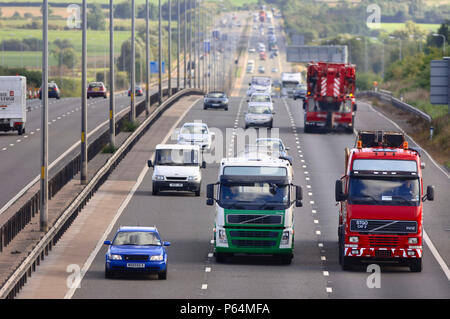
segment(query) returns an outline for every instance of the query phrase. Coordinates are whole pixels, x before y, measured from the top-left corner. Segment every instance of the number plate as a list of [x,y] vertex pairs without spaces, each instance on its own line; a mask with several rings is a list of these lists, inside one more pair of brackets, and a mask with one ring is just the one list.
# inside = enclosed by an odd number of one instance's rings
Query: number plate
[[145,264],[143,263],[127,263],[127,268],[145,268]]
[[170,183],[169,186],[172,187],[183,187],[183,184],[181,183]]

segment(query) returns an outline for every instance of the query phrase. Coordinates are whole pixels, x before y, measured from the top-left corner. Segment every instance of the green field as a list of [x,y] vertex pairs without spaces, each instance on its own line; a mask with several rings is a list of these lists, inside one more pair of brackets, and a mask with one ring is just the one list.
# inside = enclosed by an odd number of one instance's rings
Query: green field
[[[405,29],[405,24],[403,23],[381,23],[381,29],[389,33],[391,33],[395,31]],[[424,30],[428,32],[433,32],[437,31],[440,26],[439,24],[415,24],[419,27]],[[374,26],[369,24],[368,27],[372,29],[376,29],[375,28]]]

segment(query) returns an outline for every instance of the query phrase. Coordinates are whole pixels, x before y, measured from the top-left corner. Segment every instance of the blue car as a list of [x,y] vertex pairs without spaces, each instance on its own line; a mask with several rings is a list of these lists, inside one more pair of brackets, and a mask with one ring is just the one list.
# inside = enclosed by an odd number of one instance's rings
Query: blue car
[[145,227],[123,226],[118,229],[113,241],[105,241],[104,244],[109,246],[106,254],[105,269],[105,278],[112,278],[115,273],[123,273],[127,272],[142,273],[157,273],[159,279],[167,279],[167,264],[168,266],[166,246],[170,246],[170,242],[162,242],[160,236],[156,227]]

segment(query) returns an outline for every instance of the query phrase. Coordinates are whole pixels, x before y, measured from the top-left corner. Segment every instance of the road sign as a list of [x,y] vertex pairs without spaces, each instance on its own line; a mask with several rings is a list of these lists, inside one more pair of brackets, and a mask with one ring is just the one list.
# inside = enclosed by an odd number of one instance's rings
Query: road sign
[[449,82],[450,74],[450,57],[447,57],[442,60],[432,60],[430,64],[430,104],[449,104],[449,112],[450,110],[450,80]]
[[[156,61],[151,61],[150,64],[150,73],[153,74],[157,74],[159,73],[158,62]],[[162,61],[162,73],[165,73],[165,63],[166,62]]]
[[305,46],[293,45],[287,47],[287,62],[307,63],[310,62],[320,62],[343,63],[347,63],[348,57],[347,46]]
[[303,46],[305,41],[304,40],[304,35],[302,34],[295,34],[291,36],[292,44],[296,46],[299,45]]

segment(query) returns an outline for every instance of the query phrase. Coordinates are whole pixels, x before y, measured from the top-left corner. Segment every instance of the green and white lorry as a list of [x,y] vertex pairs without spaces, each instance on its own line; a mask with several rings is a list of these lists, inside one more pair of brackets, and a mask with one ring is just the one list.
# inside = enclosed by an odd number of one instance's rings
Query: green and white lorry
[[292,184],[292,171],[290,162],[285,159],[262,156],[252,157],[247,156],[243,157],[227,158],[221,160],[218,183],[207,185],[207,205],[215,206],[216,210],[214,230],[215,254],[217,262],[222,262],[228,256],[235,254],[272,255],[280,259],[283,263],[290,264],[293,256],[294,242],[294,206],[302,207],[302,188]]

